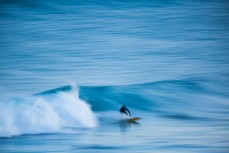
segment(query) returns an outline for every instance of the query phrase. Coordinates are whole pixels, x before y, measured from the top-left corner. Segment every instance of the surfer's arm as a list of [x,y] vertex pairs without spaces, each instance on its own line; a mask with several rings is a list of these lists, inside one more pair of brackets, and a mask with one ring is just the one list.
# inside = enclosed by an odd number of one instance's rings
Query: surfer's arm
[[131,115],[130,111],[126,108],[125,110],[129,113],[129,116],[131,116]]

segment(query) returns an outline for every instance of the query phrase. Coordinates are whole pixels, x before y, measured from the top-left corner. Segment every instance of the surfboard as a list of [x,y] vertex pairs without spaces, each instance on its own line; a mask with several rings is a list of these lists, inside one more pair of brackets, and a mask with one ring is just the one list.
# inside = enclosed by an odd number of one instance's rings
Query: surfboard
[[136,122],[142,118],[139,117],[134,117],[132,118],[125,119],[130,123],[132,123]]

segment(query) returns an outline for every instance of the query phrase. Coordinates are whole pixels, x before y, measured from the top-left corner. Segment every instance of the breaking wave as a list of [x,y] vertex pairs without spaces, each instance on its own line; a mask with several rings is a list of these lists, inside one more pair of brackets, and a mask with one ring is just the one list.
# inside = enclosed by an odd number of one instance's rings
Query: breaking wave
[[79,98],[77,89],[72,87],[72,89],[68,91],[55,90],[49,90],[58,92],[48,94],[42,93],[29,97],[17,97],[11,98],[7,100],[2,100],[0,103],[0,137],[8,137],[16,135],[27,134],[49,133],[62,132],[69,128],[92,128],[97,126],[97,120],[95,115],[92,111],[89,105],[84,101]]
[[[120,116],[118,110],[124,103],[129,108],[134,115],[138,115],[144,118],[149,116],[169,119],[170,120],[182,120],[188,122],[196,122],[202,121],[219,124],[219,123],[228,125],[228,95],[227,84],[223,85],[215,83],[217,80],[198,79],[173,80],[169,80],[130,85],[102,86],[81,86],[77,88],[69,85],[35,94],[29,97],[16,97],[0,101],[0,137],[6,137],[24,134],[53,133],[58,132],[66,132],[66,130],[78,131],[74,129],[92,128],[97,126],[98,119],[103,124],[106,118],[110,120],[116,119]],[[212,108],[214,108],[219,111],[212,111]]]

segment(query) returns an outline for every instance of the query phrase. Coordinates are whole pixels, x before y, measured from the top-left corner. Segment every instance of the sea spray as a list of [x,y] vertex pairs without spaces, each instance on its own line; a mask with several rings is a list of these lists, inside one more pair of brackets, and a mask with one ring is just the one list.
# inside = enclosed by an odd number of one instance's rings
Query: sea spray
[[73,88],[69,91],[59,91],[53,94],[37,95],[36,96],[24,97],[11,98],[6,100],[1,100],[0,105],[0,137],[8,137],[16,135],[27,134],[49,133],[60,132],[67,128],[91,128],[96,127],[97,123],[96,117],[87,103],[79,98],[77,88]]

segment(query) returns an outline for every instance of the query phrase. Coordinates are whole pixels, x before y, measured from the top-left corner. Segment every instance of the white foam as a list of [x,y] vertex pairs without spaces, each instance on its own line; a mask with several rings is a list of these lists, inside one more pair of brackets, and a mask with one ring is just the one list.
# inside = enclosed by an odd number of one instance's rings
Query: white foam
[[59,132],[66,128],[92,128],[97,126],[97,120],[95,115],[92,111],[89,105],[84,101],[79,98],[77,88],[69,92],[60,92],[52,95],[42,96],[29,97],[25,98],[16,98],[0,102],[0,137],[8,137],[16,135],[26,134],[30,134]]

